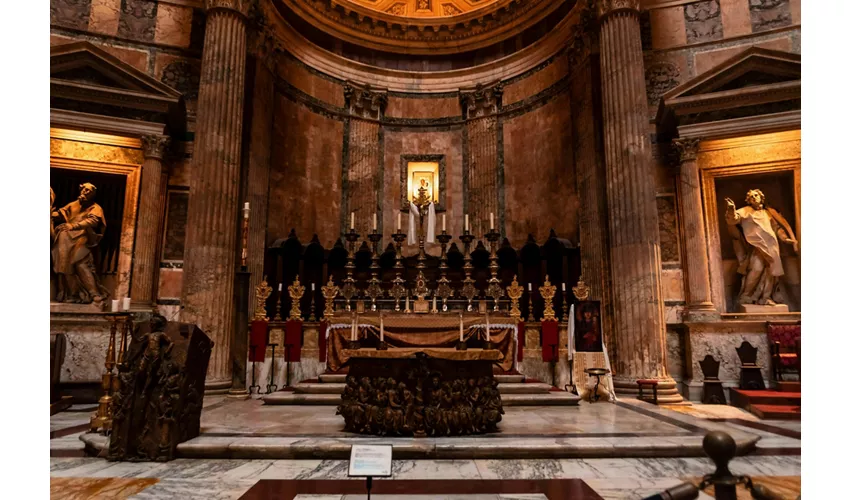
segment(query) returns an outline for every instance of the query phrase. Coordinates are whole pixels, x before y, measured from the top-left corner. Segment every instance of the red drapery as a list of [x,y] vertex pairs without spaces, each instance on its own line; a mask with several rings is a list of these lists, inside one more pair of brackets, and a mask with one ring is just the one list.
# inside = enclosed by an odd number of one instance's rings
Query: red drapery
[[301,321],[297,320],[288,320],[285,325],[284,352],[285,354],[288,349],[289,358],[285,361],[296,362],[300,362],[303,331],[303,325]]
[[518,329],[517,334],[517,362],[523,361],[523,355],[525,336],[525,328],[524,321],[519,321],[517,325]]
[[542,338],[542,357],[544,362],[549,362],[556,358],[559,346],[558,321],[545,321],[541,322]]
[[249,361],[254,362],[263,362],[265,358],[266,343],[268,332],[268,323],[263,320],[253,320],[250,325]]

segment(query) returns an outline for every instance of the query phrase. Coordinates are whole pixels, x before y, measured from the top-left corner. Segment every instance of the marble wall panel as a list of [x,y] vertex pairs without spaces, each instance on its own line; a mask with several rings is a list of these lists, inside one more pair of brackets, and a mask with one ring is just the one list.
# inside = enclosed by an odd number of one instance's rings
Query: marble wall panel
[[420,119],[439,118],[457,116],[461,116],[461,111],[458,97],[456,96],[433,98],[422,98],[404,97],[390,94],[385,114],[388,117],[414,119]]
[[349,121],[347,142],[348,146],[347,169],[343,178],[344,186],[343,214],[348,214],[354,212],[355,216],[355,229],[361,234],[365,234],[372,229],[372,220],[373,214],[381,214],[383,207],[381,192],[382,184],[392,180],[386,178],[381,171],[379,158],[382,153],[380,141],[380,124],[375,122],[357,119],[352,119]]
[[154,40],[157,43],[182,47],[189,47],[191,38],[193,11],[191,8],[161,3],[158,6],[157,13]]
[[725,385],[737,387],[740,377],[741,364],[737,354],[736,349],[746,340],[758,349],[757,362],[760,366],[765,382],[769,385],[771,379],[770,372],[771,361],[764,322],[748,322],[744,324],[733,324],[733,321],[713,324],[691,325],[685,337],[686,343],[688,368],[691,375],[690,382],[701,383],[704,379],[699,363],[706,355],[711,355],[720,362],[719,378]]
[[502,99],[503,105],[508,105],[525,99],[539,93],[555,84],[569,74],[569,65],[567,56],[558,56],[551,63],[527,76],[505,86]]
[[178,268],[161,268],[159,271],[158,298],[161,299],[178,299],[181,297],[183,270]]
[[285,237],[293,228],[303,241],[308,241],[314,233],[318,235],[323,246],[329,249],[340,235],[341,169],[342,162],[343,122],[315,113],[279,94],[275,94],[273,140],[270,176],[268,225],[267,238],[269,245],[277,238]]
[[[463,137],[460,128],[432,130],[411,129],[387,129],[384,133],[384,207],[382,224],[386,235],[388,230],[395,230],[397,223],[397,214],[400,209],[402,192],[399,180],[404,166],[401,155],[445,155],[446,182],[445,199],[441,203],[446,209],[447,233],[455,235],[461,234],[463,227]],[[406,214],[402,223],[407,224]]]
[[89,315],[57,314],[53,313],[51,317],[51,325],[50,330],[52,334],[59,333],[65,334],[67,340],[65,357],[60,374],[60,382],[99,382],[104,369],[104,362],[109,340],[109,323],[105,320],[93,318]]
[[719,0],[724,36],[731,37],[750,34],[752,31],[748,2],[740,0]]
[[90,16],[88,24],[88,31],[115,37],[118,31],[119,20],[121,11],[121,0],[91,0],[91,7]]
[[153,42],[155,38],[157,17],[157,2],[153,0],[122,0],[121,7],[121,14],[119,20],[118,36],[124,38],[146,42]]
[[148,51],[116,46],[105,44],[100,44],[94,43],[104,50],[124,62],[145,73],[148,73],[149,57],[149,53]]
[[766,41],[751,43],[745,43],[731,47],[694,53],[694,67],[697,75],[701,74],[713,68],[734,56],[753,46],[774,50],[788,51],[792,51],[792,46],[791,35]]
[[168,181],[169,186],[179,186],[188,188],[189,184],[189,177],[191,169],[191,158],[187,157],[176,159],[169,162]]
[[684,5],[685,26],[687,41],[690,44],[722,39],[724,35],[723,26],[721,16],[721,8],[718,0],[705,0]]
[[662,263],[677,263],[681,262],[680,254],[679,233],[677,215],[676,200],[675,196],[658,196],[656,200],[659,222],[660,242]]
[[662,269],[662,290],[664,300],[670,302],[681,302],[685,300],[685,294],[684,277],[682,269]]
[[652,49],[662,49],[687,44],[687,38],[684,14],[684,6],[679,5],[674,7],[654,9],[650,11],[650,16],[652,40]]
[[299,62],[293,60],[287,57],[281,62],[281,66],[278,70],[278,75],[283,75],[287,82],[296,88],[320,101],[331,104],[338,107],[345,107],[345,101],[342,84],[322,77],[316,74],[311,72]]
[[680,383],[687,377],[686,362],[685,335],[684,331],[680,329],[668,327],[666,335],[667,347],[667,366],[668,372],[673,379]]
[[51,0],[50,3],[51,24],[57,25],[62,27],[80,30],[86,30],[88,26],[92,4],[92,0]]
[[791,0],[790,5],[792,21],[793,24],[801,24],[801,0]]
[[167,85],[182,93],[187,107],[187,111],[191,116],[195,113],[197,104],[201,67],[201,60],[180,57],[169,54],[157,53],[154,65],[154,76]]
[[792,10],[789,0],[749,0],[750,15],[753,33],[756,33],[792,25]]
[[568,94],[563,94],[541,107],[504,122],[505,186],[505,213],[507,237],[516,244],[524,241],[529,233],[534,234],[540,242],[548,235],[550,229],[554,229],[558,236],[574,242],[578,242],[578,221],[579,201],[576,182],[576,172],[573,158],[572,131],[569,109],[570,103]]

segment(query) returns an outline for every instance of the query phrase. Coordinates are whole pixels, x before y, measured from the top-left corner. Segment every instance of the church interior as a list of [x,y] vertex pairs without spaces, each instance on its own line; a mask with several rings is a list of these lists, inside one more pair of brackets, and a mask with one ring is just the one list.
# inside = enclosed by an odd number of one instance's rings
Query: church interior
[[215,499],[630,499],[801,499],[801,0],[50,0],[50,493],[52,498]]

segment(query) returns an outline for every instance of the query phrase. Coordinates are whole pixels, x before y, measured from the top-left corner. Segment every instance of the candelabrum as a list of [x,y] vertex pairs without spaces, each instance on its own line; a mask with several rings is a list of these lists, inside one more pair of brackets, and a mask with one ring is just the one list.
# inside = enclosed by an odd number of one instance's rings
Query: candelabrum
[[317,321],[316,314],[316,300],[317,294],[314,287],[314,284],[311,284],[310,312],[308,319],[308,321],[313,322]]
[[477,294],[475,286],[475,282],[471,275],[473,268],[471,254],[471,247],[472,241],[476,238],[466,230],[460,238],[464,245],[464,266],[463,266],[465,277],[461,291],[461,295],[468,300],[467,311],[471,312],[473,309],[472,302]]
[[553,301],[556,291],[556,287],[550,284],[548,275],[545,275],[544,285],[539,288],[539,292],[544,300],[544,304],[543,321],[553,321],[557,319],[555,313],[553,305]]
[[103,396],[99,399],[97,413],[90,418],[90,427],[93,432],[99,431],[106,433],[110,431],[112,425],[113,395],[118,383],[117,378],[113,373],[116,363],[116,336],[120,327],[122,336],[120,343],[118,358],[119,368],[124,360],[124,352],[126,348],[126,340],[129,330],[129,316],[125,313],[114,313],[106,315],[110,322],[110,336],[105,361],[105,371],[102,376],[102,382]]
[[273,319],[273,321],[283,321],[282,314],[282,296],[283,298],[282,284],[279,284],[278,295],[276,303],[275,312]]
[[325,299],[325,306],[323,316],[326,320],[334,316],[334,301],[339,292],[339,287],[336,287],[331,276],[327,285],[320,288]]
[[419,253],[417,259],[417,269],[420,269],[420,275],[425,268],[425,263],[426,259],[425,254],[425,231],[424,222],[425,212],[432,202],[429,195],[424,187],[419,187],[418,194],[411,202],[417,207],[419,214],[419,232],[418,237]]
[[352,228],[348,233],[345,233],[345,237],[349,244],[347,262],[345,266],[346,272],[346,277],[343,283],[342,294],[345,299],[345,305],[346,311],[351,311],[351,299],[356,296],[357,291],[353,274],[355,270],[355,245],[360,235]]
[[518,282],[515,275],[511,285],[507,289],[507,294],[511,301],[509,316],[518,321],[522,321],[519,305],[519,300],[523,293],[523,289]]
[[291,321],[295,320],[300,321],[302,320],[300,306],[300,300],[304,294],[305,288],[300,283],[298,274],[296,276],[295,281],[288,288],[289,295],[292,303],[288,320]]
[[267,276],[264,276],[260,284],[256,287],[255,294],[255,308],[252,320],[268,321],[266,306],[267,301],[272,292],[272,288],[268,285]]
[[441,300],[441,308],[443,312],[447,311],[447,299],[453,295],[453,291],[446,275],[448,270],[447,253],[446,249],[447,245],[451,240],[452,236],[443,231],[437,238],[441,245],[441,253],[439,269],[440,271],[440,277],[437,283],[436,294]]
[[395,244],[395,248],[396,254],[394,268],[396,275],[389,295],[395,299],[395,311],[397,312],[401,310],[400,305],[400,299],[406,296],[406,291],[405,282],[402,276],[403,271],[402,250],[403,244],[406,238],[406,234],[402,233],[400,227],[399,232],[392,235],[393,240]]
[[493,312],[499,311],[499,300],[504,294],[498,275],[499,265],[496,250],[496,245],[501,235],[494,229],[492,229],[485,235],[490,244],[490,278],[488,282],[487,295],[493,298],[494,302]]
[[377,311],[377,299],[383,296],[383,290],[381,287],[381,282],[378,276],[380,271],[379,258],[379,248],[378,244],[383,236],[375,230],[367,236],[372,244],[372,262],[370,267],[371,273],[371,278],[365,292],[366,296],[371,299],[371,311]]

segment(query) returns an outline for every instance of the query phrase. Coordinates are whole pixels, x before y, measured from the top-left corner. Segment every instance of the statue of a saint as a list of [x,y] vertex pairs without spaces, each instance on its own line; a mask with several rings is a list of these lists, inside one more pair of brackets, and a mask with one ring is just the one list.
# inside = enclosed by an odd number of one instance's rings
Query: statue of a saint
[[734,202],[726,197],[726,221],[733,240],[733,244],[738,262],[738,273],[744,276],[739,298],[739,304],[776,305],[775,291],[778,283],[777,278],[785,274],[781,261],[779,241],[792,245],[795,251],[798,251],[798,243],[789,224],[779,212],[767,206],[764,194],[760,189],[753,189],[746,193],[746,206],[736,210]]
[[57,219],[61,222],[52,230],[52,247],[53,267],[57,277],[56,302],[86,303],[100,303],[109,295],[99,282],[96,273],[92,251],[102,239],[106,226],[103,210],[94,200],[97,188],[88,182],[80,186],[80,194],[77,200],[51,213],[51,219]]

